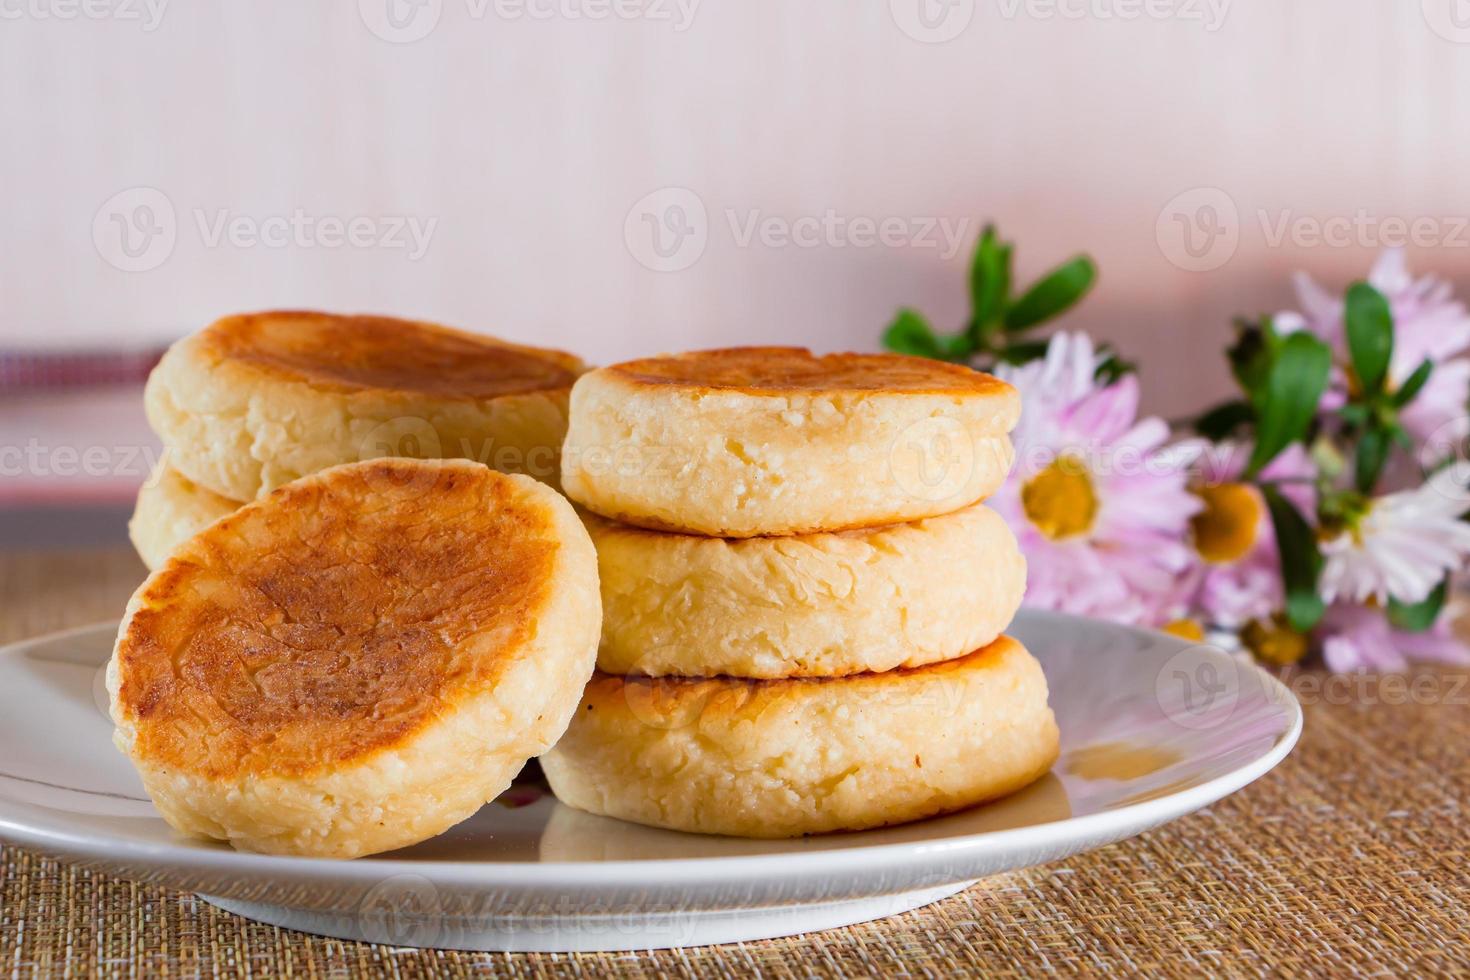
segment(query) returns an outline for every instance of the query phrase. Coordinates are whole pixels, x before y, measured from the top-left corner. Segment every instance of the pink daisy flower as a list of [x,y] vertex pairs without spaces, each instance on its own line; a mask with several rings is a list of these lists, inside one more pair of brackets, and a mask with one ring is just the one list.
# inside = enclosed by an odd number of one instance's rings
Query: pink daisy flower
[[1019,367],[1003,367],[997,372],[1019,389],[1023,402],[1022,421],[1014,434],[1018,465],[991,504],[1015,530],[1030,567],[1027,605],[1132,624],[1159,626],[1182,614],[1186,601],[1178,583],[1193,570],[1197,558],[1188,541],[1190,519],[1202,504],[1188,489],[1190,466],[1204,445],[1196,441],[1169,446],[1169,427],[1159,418],[1138,419],[1139,386],[1133,375],[1103,387],[1094,378],[1100,359],[1086,335],[1059,333],[1051,339],[1045,358]]
[[1324,660],[1331,670],[1338,672],[1382,671],[1401,672],[1407,669],[1411,661],[1431,661],[1460,665],[1470,665],[1470,652],[1453,637],[1446,616],[1427,632],[1413,633],[1394,629],[1381,609],[1359,606],[1337,606],[1330,609],[1320,628]]
[[[1227,553],[1203,553],[1194,605],[1208,626],[1236,631],[1255,621],[1267,622],[1283,610],[1285,598],[1274,528],[1262,496],[1255,487],[1239,484],[1250,449],[1227,444],[1210,453],[1205,482],[1199,491],[1209,506],[1196,520],[1197,545],[1204,544],[1204,523],[1230,522],[1238,526],[1214,530],[1234,539]],[[1315,513],[1315,465],[1303,447],[1294,443],[1261,472],[1262,480],[1278,482],[1284,495],[1308,518]],[[1233,494],[1237,503],[1233,515],[1217,502],[1221,489]]]
[[[1436,364],[1426,387],[1400,415],[1401,423],[1419,443],[1447,444],[1470,431],[1465,421],[1470,389],[1470,312],[1452,296],[1452,285],[1429,275],[1415,280],[1408,270],[1403,249],[1385,249],[1370,273],[1367,281],[1387,297],[1395,319],[1395,342],[1389,370],[1390,387],[1401,385],[1427,358]],[[1345,334],[1343,297],[1328,292],[1304,272],[1294,277],[1301,312],[1280,314],[1276,323],[1285,332],[1306,328],[1332,346],[1339,366],[1335,371],[1331,390],[1322,402],[1324,410],[1333,410],[1345,403],[1348,383],[1345,367],[1350,361]]]

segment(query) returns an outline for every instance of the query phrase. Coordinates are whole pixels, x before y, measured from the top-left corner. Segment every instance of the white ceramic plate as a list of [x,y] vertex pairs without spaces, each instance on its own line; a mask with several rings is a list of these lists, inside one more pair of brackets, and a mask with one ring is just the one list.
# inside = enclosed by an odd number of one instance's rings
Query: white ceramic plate
[[1062,735],[1062,756],[1051,775],[1014,797],[960,814],[878,831],[783,841],[749,841],[655,830],[573,811],[530,787],[518,786],[440,838],[393,854],[350,862],[260,856],[179,837],[158,817],[126,759],[111,746],[102,668],[109,655],[116,626],[101,624],[0,649],[0,837],[108,872],[194,892],[240,915],[310,932],[400,945],[492,950],[606,950],[697,945],[786,935],[870,920],[918,907],[959,891],[981,877],[1054,860],[1134,835],[1211,803],[1268,772],[1289,752],[1301,730],[1301,712],[1292,695],[1269,675],[1220,651],[1154,633],[1050,614],[1023,613],[1013,630],[1045,667]]

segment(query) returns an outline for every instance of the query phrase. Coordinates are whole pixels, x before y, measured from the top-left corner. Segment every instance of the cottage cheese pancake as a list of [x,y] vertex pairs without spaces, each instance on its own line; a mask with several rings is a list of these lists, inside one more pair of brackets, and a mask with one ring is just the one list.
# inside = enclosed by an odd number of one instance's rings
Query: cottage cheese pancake
[[175,548],[215,521],[241,507],[241,502],[227,499],[192,482],[166,463],[161,462],[140,490],[128,527],[130,539],[149,570],[158,568]]
[[1026,566],[1013,534],[1000,517],[980,503],[948,515],[868,529],[792,536],[725,539],[651,531],[588,516],[585,520],[598,551],[604,614],[599,668],[607,673],[764,678],[841,675],[923,665],[956,657],[992,643],[1009,625],[1024,595]]
[[590,372],[574,386],[562,477],[567,494],[599,515],[647,528],[723,537],[810,533],[901,522],[950,513],[983,499],[1001,484],[1014,456],[1008,435],[1019,417],[1019,396],[1009,384],[962,366],[890,354],[835,354],[819,357],[802,348],[762,347],[706,351],[641,359]]
[[593,667],[600,619],[594,549],[566,500],[529,477],[502,475],[472,462],[387,459],[336,467],[288,485],[219,520],[177,548],[133,596],[107,673],[118,746],[131,758],[162,815],[179,831],[269,853],[351,857],[402,847],[441,833],[502,791],[527,759],[545,751],[563,731]]
[[170,451],[171,464],[190,480],[229,499],[247,500],[293,479],[333,465],[376,457],[470,458],[504,471],[527,473],[555,483],[570,386],[585,367],[570,354],[521,346],[429,323],[374,316],[345,316],[303,311],[278,311],[227,317],[172,346],[150,378],[145,397],[149,420]]
[[1015,792],[1045,774],[1058,756],[1058,735],[1040,666],[1018,642],[1006,638],[960,659],[919,668],[839,678],[764,681],[734,679],[626,678],[597,673],[563,739],[540,761],[553,790],[562,802],[589,812],[668,829],[746,837],[776,838],[898,824],[957,810]]

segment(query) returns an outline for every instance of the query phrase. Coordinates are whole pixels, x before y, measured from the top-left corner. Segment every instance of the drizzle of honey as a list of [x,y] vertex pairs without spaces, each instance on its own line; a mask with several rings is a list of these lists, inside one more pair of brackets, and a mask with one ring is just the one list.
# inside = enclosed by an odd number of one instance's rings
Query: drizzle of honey
[[1132,744],[1124,742],[1105,742],[1084,747],[1070,752],[1065,769],[1070,774],[1089,780],[1104,780],[1127,781],[1138,779],[1166,768],[1180,761],[1181,757],[1177,752],[1157,746]]

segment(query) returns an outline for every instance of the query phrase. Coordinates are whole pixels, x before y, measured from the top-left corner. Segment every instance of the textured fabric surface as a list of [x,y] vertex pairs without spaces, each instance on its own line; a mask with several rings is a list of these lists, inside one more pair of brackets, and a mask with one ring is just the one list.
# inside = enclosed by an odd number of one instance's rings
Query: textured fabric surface
[[[19,977],[108,973],[143,976],[341,976],[378,973],[407,977],[498,973],[515,976],[814,976],[1125,973],[1176,975],[1344,974],[1441,975],[1470,973],[1470,829],[1464,811],[1470,779],[1470,690],[1463,670],[1419,672],[1406,683],[1299,676],[1292,681],[1306,704],[1306,731],[1295,753],[1272,774],[1215,806],[1129,841],[1037,869],[996,877],[946,901],[877,923],[781,940],[675,951],[568,955],[479,954],[395,949],[323,939],[245,921],[188,896],[88,872],[8,846],[0,863],[0,971]],[[0,554],[0,639],[7,641],[116,616],[144,570],[129,552]]]

